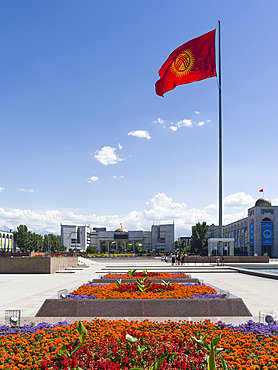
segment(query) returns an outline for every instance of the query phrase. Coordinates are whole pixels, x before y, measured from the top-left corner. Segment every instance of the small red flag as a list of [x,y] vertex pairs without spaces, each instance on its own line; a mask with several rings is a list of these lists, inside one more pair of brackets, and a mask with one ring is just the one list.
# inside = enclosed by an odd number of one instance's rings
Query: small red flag
[[168,58],[159,70],[160,79],[155,83],[156,91],[156,95],[163,96],[165,92],[172,90],[178,85],[190,83],[212,77],[217,76],[215,60],[215,36],[216,30],[213,30],[205,34],[189,41],[178,48],[171,53]]
[[259,192],[263,192],[263,189],[260,189]]

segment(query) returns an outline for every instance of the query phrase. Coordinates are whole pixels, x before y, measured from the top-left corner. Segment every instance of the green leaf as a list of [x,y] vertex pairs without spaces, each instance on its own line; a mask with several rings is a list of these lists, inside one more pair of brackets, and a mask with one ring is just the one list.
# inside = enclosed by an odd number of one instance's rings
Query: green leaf
[[129,370],[143,370],[145,369],[139,368],[132,368]]
[[142,354],[147,348],[147,346],[142,346],[138,345],[136,351],[138,352],[136,353]]
[[165,353],[158,357],[152,365],[151,365],[149,370],[159,370],[165,359],[167,359],[168,355],[168,352]]
[[80,321],[79,321],[76,326],[76,328],[79,334],[80,334],[79,339],[81,343],[84,343],[87,332],[87,331],[82,322]]
[[128,275],[130,276],[134,276],[134,275],[136,271],[136,268],[135,270],[131,270],[129,267]]
[[83,343],[80,344],[74,349],[70,355],[70,357],[75,354],[78,350],[84,346],[86,344],[81,344]]
[[139,341],[138,340],[138,339],[128,334],[126,334],[126,339],[130,344],[134,344]]
[[207,336],[208,334],[203,335],[199,336],[202,337],[199,339],[204,340]]
[[60,354],[63,355],[67,356],[68,358],[69,356],[69,352],[67,350],[65,345],[63,345],[60,350]]
[[211,340],[211,344],[214,348],[217,347],[218,344],[221,338],[221,337],[219,334],[218,336]]
[[119,288],[120,288],[122,284],[122,279],[120,279],[116,281],[118,289]]
[[198,339],[195,337],[191,336],[191,339],[201,346],[203,348],[207,349],[208,351],[210,350],[210,346],[209,343],[203,341]]
[[220,355],[220,359],[223,370],[230,370],[230,366],[229,368],[227,361],[221,356]]
[[209,350],[208,366],[208,370],[216,370],[215,359],[215,355],[213,346],[211,344],[210,352]]
[[170,283],[171,282],[167,282],[164,280],[162,280],[162,284],[167,287],[169,287]]
[[141,292],[145,292],[147,288],[146,287],[138,286],[138,288],[140,291]]

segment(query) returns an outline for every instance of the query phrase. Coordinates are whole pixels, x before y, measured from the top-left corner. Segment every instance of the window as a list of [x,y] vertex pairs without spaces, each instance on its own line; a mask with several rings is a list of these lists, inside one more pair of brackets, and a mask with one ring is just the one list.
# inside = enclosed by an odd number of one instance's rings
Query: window
[[274,210],[272,209],[261,209],[261,214],[268,214],[266,213],[270,214],[274,214]]

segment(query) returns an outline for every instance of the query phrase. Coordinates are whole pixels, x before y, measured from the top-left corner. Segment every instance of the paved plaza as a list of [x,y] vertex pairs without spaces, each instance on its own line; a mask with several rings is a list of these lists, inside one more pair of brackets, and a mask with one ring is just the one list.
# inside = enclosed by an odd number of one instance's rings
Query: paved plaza
[[[58,290],[63,289],[71,290],[92,279],[97,278],[110,271],[119,272],[126,272],[129,268],[141,270],[173,272],[176,271],[188,272],[194,277],[201,279],[205,282],[223,290],[227,290],[232,294],[243,299],[248,308],[253,315],[252,319],[258,321],[259,315],[259,311],[271,312],[278,317],[278,280],[255,276],[239,273],[226,267],[219,267],[202,264],[179,266],[171,266],[171,264],[160,261],[160,259],[101,259],[93,261],[86,260],[87,267],[70,270],[66,272],[51,274],[0,274],[0,324],[4,324],[4,310],[21,309],[22,323],[29,322],[40,322],[42,321],[55,322],[66,319],[68,322],[72,322],[79,318],[34,318],[45,299],[57,296]],[[236,323],[243,322],[250,319],[237,317],[229,318],[221,318],[215,317],[211,320],[216,321],[220,319],[227,322]],[[150,318],[153,320],[163,321],[169,318]],[[192,318],[173,318],[170,320],[190,319]],[[194,321],[205,319],[193,317]],[[126,318],[129,319],[138,319],[136,318]]]

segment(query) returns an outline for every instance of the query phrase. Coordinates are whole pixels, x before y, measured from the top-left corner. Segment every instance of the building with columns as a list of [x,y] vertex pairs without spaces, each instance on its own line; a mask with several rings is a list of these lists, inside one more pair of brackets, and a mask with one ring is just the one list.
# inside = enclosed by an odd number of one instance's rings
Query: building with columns
[[12,252],[14,249],[13,237],[13,233],[12,232],[0,231],[0,252]]
[[[278,206],[272,206],[271,201],[265,198],[259,198],[253,207],[249,208],[247,212],[247,217],[223,226],[223,238],[234,238],[234,247],[235,255],[248,255],[252,256],[256,254],[260,256],[266,254],[271,257],[278,257]],[[209,238],[215,238],[219,237],[219,227],[215,225],[210,225],[209,230]]]
[[164,225],[152,225],[151,231],[129,231],[122,227],[118,228],[114,231],[107,231],[105,227],[96,227],[92,228],[87,225],[82,226],[72,225],[61,225],[61,244],[67,248],[79,251],[85,251],[88,246],[95,247],[98,252],[110,252],[111,248],[118,252],[120,250],[119,246],[121,245],[125,251],[128,250],[135,252],[135,243],[141,245],[144,250],[149,251],[154,250],[157,252],[165,253],[174,251],[174,224],[168,224]]

